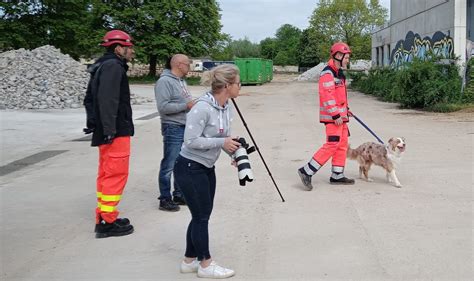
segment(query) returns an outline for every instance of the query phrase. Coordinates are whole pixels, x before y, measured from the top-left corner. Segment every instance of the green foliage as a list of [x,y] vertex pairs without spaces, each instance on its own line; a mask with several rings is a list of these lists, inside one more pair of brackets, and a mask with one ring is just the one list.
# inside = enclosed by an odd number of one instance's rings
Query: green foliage
[[388,68],[376,68],[369,71],[368,75],[365,75],[363,72],[359,73],[353,73],[349,76],[352,78],[351,86],[365,93],[376,96],[382,99],[382,100],[395,102],[397,99],[396,93],[392,91],[393,89],[394,80],[397,74],[396,71]]
[[270,59],[274,61],[274,65],[298,65],[301,60],[300,57],[300,52],[301,50],[300,45],[302,34],[301,30],[296,27],[289,24],[284,24],[276,31],[275,38],[266,38],[260,42],[261,50],[261,54],[263,58]]
[[0,24],[0,31],[5,35],[0,38],[0,48],[2,51],[12,49],[24,48],[31,49],[47,44],[52,45],[76,59],[82,56],[86,56],[95,52],[98,41],[92,42],[100,36],[101,31],[97,32],[93,24],[89,1],[62,1],[45,0],[41,1],[3,1],[0,11],[2,16],[2,20]]
[[298,52],[299,56],[299,63],[298,65],[307,67],[311,67],[316,65],[320,63],[326,56],[324,57],[319,57],[316,45],[311,42],[315,40],[310,40],[310,31],[309,29],[305,29],[302,33],[299,44]]
[[0,13],[1,17],[0,26],[0,31],[2,35],[0,38],[0,47],[1,51],[4,51],[12,49],[25,48],[30,49],[45,44],[45,33],[40,25],[40,7],[24,1],[3,1],[0,5]]
[[211,50],[210,55],[213,60],[218,61],[229,61],[233,59],[234,55],[231,47],[230,44],[232,41],[230,35],[224,33],[221,38]]
[[466,102],[473,102],[468,100],[466,96],[461,94],[461,79],[459,75],[458,68],[455,64],[442,64],[433,59],[426,61],[416,60],[399,70],[387,68],[382,68],[370,70],[368,75],[362,74],[354,74],[349,76],[353,79],[350,86],[360,91],[376,96],[383,100],[399,103],[401,107],[446,112],[461,109]]
[[292,63],[292,59],[290,59],[290,57],[287,51],[282,50],[281,52],[280,50],[274,59],[273,63],[276,65],[283,65],[281,66],[290,65],[294,65],[297,63]]
[[129,77],[129,83],[132,84],[154,84],[158,80],[159,76],[153,76],[145,75],[143,76],[135,76]]
[[186,83],[191,86],[196,85],[200,85],[201,78],[199,77],[186,77],[185,80],[186,78]]
[[465,102],[474,103],[474,59],[472,58],[468,61],[467,65],[466,78],[466,83],[463,95],[463,99]]
[[387,17],[387,10],[380,5],[379,0],[370,0],[367,4],[366,0],[320,0],[319,5],[314,11],[310,19],[309,36],[310,44],[307,45],[315,49],[317,57],[322,58],[328,57],[330,47],[334,42],[343,41],[349,44],[353,52],[353,58],[358,59],[370,59],[371,41],[371,37],[370,32],[374,27],[382,25]]
[[107,4],[102,4],[110,16],[110,25],[128,32],[133,36],[136,44],[137,59],[142,62],[147,61],[150,65],[150,71],[149,75],[154,76],[157,61],[165,62],[167,58],[176,53],[182,53],[192,56],[200,56],[209,54],[217,43],[224,38],[220,33],[221,28],[219,14],[219,6],[215,0],[204,1],[196,0],[183,1],[169,0],[159,1],[111,1]]
[[266,38],[260,42],[261,54],[262,57],[265,58],[269,59],[274,60],[277,54],[277,43],[275,38],[268,38],[270,37]]
[[243,39],[235,40],[231,42],[230,42],[229,46],[232,51],[234,57],[241,58],[256,57],[260,57],[260,45],[255,43],[253,43],[246,37]]
[[211,53],[216,44],[226,38],[220,32],[221,28],[218,2],[214,0],[203,1],[197,0],[180,1],[172,0],[151,1],[147,0],[114,1],[94,0],[60,1],[48,0],[40,1],[3,1],[0,7],[0,14],[2,18],[0,29],[3,35],[0,39],[0,46],[1,50],[24,48],[32,49],[46,44],[52,45],[75,58],[84,57],[88,58],[104,51],[98,45],[106,31],[113,29],[122,29],[133,36],[136,46],[137,61],[151,63],[150,73],[153,77],[157,61],[163,62],[171,55],[177,53],[183,53],[193,56],[201,56]]
[[[145,76],[129,77],[129,83],[132,84],[155,84],[157,80],[158,80],[160,76],[158,74],[157,76],[143,75]],[[199,85],[200,83],[200,77],[186,77],[185,79],[188,85]]]
[[397,77],[396,86],[399,90],[400,94],[399,101],[402,107],[411,108],[429,108],[441,103],[456,103],[461,101],[461,79],[459,76],[459,68],[455,65],[445,65],[437,63],[433,61],[426,61],[414,60],[409,66],[399,71]]
[[278,65],[298,65],[299,59],[299,45],[301,37],[301,30],[289,24],[284,24],[277,30],[276,35],[276,39],[275,43],[277,52],[274,63]]

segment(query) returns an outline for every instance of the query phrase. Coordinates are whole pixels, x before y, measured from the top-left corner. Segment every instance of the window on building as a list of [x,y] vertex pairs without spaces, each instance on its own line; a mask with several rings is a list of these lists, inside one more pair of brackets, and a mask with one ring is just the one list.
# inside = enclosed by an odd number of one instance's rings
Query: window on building
[[384,46],[381,46],[381,66],[383,67],[385,63],[384,58]]
[[391,56],[390,58],[391,53],[390,44],[388,44],[387,47],[387,58],[388,64],[390,64]]
[[379,66],[380,65],[379,60],[379,47],[376,47],[376,66]]
[[467,12],[467,38],[472,41],[474,41],[474,0],[468,0],[467,7],[468,5]]

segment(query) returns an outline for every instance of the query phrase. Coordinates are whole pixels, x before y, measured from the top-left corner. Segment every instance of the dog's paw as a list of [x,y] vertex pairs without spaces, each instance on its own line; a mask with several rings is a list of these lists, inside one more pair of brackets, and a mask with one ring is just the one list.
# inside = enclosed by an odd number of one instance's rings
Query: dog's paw
[[400,188],[402,187],[402,184],[401,183],[397,183],[396,185],[395,183],[395,187]]
[[371,178],[367,178],[368,183],[369,182],[373,182],[374,180]]

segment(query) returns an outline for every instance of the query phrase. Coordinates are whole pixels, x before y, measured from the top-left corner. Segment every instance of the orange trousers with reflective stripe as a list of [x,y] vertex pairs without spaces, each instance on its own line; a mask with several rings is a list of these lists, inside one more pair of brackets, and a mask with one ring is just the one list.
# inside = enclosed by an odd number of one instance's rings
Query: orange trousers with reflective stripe
[[110,224],[117,219],[119,213],[117,209],[117,206],[120,200],[128,178],[129,172],[130,142],[130,136],[115,138],[111,144],[99,145],[99,161],[97,181],[97,196],[98,204],[96,210],[96,223],[99,223],[101,218]]
[[326,143],[313,155],[313,159],[316,161],[322,166],[332,157],[332,166],[336,166],[343,167],[345,166],[347,149],[348,149],[348,137],[349,135],[347,123],[343,123],[342,125],[338,126],[332,123],[328,123],[326,126]]

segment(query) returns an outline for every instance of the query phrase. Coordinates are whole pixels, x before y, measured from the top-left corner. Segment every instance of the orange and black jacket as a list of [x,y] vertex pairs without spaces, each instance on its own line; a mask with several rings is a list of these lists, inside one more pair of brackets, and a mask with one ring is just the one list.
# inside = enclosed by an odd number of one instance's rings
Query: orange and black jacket
[[320,75],[319,84],[320,112],[320,123],[334,123],[336,119],[342,116],[343,122],[349,122],[348,113],[349,108],[348,106],[346,84],[346,79],[342,70],[336,68],[332,59],[331,59],[322,71]]

